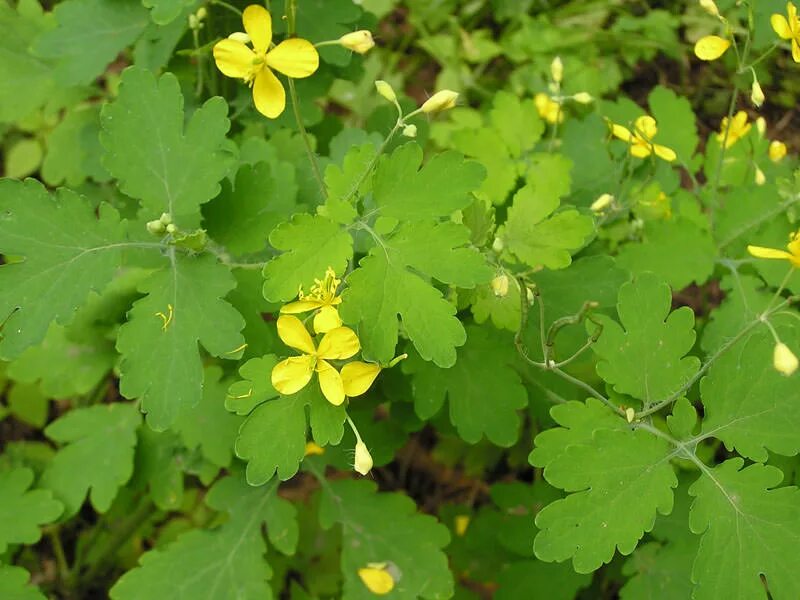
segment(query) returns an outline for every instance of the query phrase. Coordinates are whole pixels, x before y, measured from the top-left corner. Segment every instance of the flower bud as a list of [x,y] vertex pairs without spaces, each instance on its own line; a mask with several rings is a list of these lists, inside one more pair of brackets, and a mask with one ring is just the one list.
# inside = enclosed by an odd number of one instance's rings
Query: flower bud
[[502,274],[497,276],[491,281],[490,285],[496,297],[504,297],[508,294],[509,286],[509,279],[506,274]]
[[177,232],[177,228],[174,224],[170,223],[170,224],[166,226],[166,232],[170,234],[175,234],[173,233]]
[[559,56],[557,56],[552,60],[550,68],[553,81],[557,83],[561,83],[563,76],[563,64]]
[[492,245],[492,249],[495,253],[499,253],[503,251],[504,247],[504,243],[502,239],[499,237],[495,237],[495,238]]
[[798,368],[798,359],[786,345],[778,341],[774,349],[773,360],[774,368],[783,375],[788,376],[792,375]]
[[168,213],[162,213],[159,219],[160,222],[164,225],[168,225],[172,223],[172,218],[170,214]]
[[757,186],[763,186],[766,181],[766,177],[762,170],[756,165],[755,167],[754,180]]
[[204,7],[200,7],[196,12],[195,14],[197,18],[197,19],[201,21],[205,19],[208,13],[207,14],[207,9]]
[[373,465],[373,460],[365,444],[360,440],[358,440],[355,447],[354,470],[362,475],[367,475],[370,471]]
[[246,44],[250,42],[250,38],[248,34],[243,32],[234,32],[229,35],[228,38],[229,39],[240,42]]
[[786,144],[782,142],[777,140],[773,140],[770,144],[768,151],[769,158],[773,162],[779,162],[785,157],[787,153],[787,149]]
[[412,124],[408,124],[403,127],[402,135],[409,138],[415,138],[417,135],[417,129],[416,125]]
[[757,131],[758,131],[760,137],[764,137],[766,130],[767,125],[766,120],[762,117],[758,117],[755,122]]
[[146,223],[146,228],[149,233],[153,235],[160,235],[164,233],[165,227],[163,223],[159,220],[154,220]]
[[390,84],[383,80],[376,80],[375,85],[376,89],[381,96],[387,100],[394,103],[398,101],[395,92]]
[[713,0],[699,0],[700,5],[706,12],[712,16],[718,17],[720,16],[718,8]]
[[751,92],[751,100],[756,107],[761,107],[765,100],[765,96],[761,87],[757,79],[754,78],[752,85]]
[[592,103],[594,99],[590,93],[584,92],[580,92],[573,95],[572,98],[575,101],[581,104],[587,104]]
[[338,41],[342,46],[352,51],[360,54],[364,54],[374,47],[375,45],[371,32],[367,30],[359,30],[341,36]]
[[603,211],[612,204],[615,198],[612,194],[605,193],[600,196],[591,204],[590,208],[594,213],[599,213]]
[[459,94],[457,92],[449,90],[443,90],[436,93],[424,103],[421,107],[422,112],[429,114],[443,111],[454,107]]

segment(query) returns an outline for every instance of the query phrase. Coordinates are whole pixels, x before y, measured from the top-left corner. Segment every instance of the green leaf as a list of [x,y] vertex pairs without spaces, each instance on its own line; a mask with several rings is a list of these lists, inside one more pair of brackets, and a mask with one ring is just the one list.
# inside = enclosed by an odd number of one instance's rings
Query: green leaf
[[113,344],[96,333],[91,339],[77,341],[70,339],[69,330],[53,323],[48,331],[41,345],[29,348],[9,365],[8,374],[11,379],[28,383],[40,382],[42,390],[49,398],[61,399],[86,394],[93,390],[111,370],[116,360]]
[[515,561],[497,575],[497,590],[492,597],[496,600],[516,600],[522,597],[530,598],[541,597],[551,600],[573,600],[577,595],[580,589],[586,587],[590,580],[586,575],[576,573],[569,564],[551,564],[536,560]]
[[38,171],[42,161],[43,153],[42,147],[38,140],[29,138],[22,138],[9,146],[6,150],[4,158],[4,175],[11,178],[22,179]]
[[524,153],[532,150],[544,132],[545,126],[539,115],[534,103],[528,100],[521,100],[517,95],[502,91],[494,95],[492,108],[489,112],[489,119],[494,130],[498,132],[509,150],[510,156],[517,158]]
[[102,74],[119,53],[137,38],[148,24],[148,12],[137,2],[122,2],[114,0],[66,0],[55,7],[55,18],[59,26],[40,35],[35,44],[34,51],[38,56],[54,60],[56,64],[56,73],[60,83],[67,85],[81,84],[86,85]]
[[344,273],[353,253],[351,236],[338,224],[324,217],[298,213],[291,221],[280,225],[272,231],[269,237],[270,245],[284,253],[270,261],[264,268],[265,281],[263,290],[264,298],[274,302],[285,302],[296,298],[300,285],[307,293],[316,279],[322,279],[327,268],[331,266],[338,275]]
[[705,473],[691,486],[689,493],[695,497],[690,516],[690,527],[694,533],[703,535],[692,573],[692,581],[696,583],[693,598],[700,600],[724,598],[731,600],[750,600],[768,597],[762,576],[773,599],[800,597],[800,574],[796,567],[797,549],[800,545],[800,491],[795,487],[775,488],[784,476],[776,467],[754,464],[742,469],[744,461],[735,457]]
[[453,138],[454,147],[468,156],[478,159],[486,170],[486,177],[477,193],[486,196],[495,205],[500,205],[504,203],[508,194],[514,189],[518,176],[518,166],[510,156],[507,147],[498,133],[493,129],[486,127],[466,127],[454,133]]
[[617,258],[619,265],[638,275],[648,271],[656,274],[677,290],[684,288],[693,283],[700,285],[706,282],[713,272],[716,250],[710,234],[688,220],[679,218],[671,221],[652,221],[647,223],[644,233],[644,240],[640,243],[630,243],[623,246]]
[[588,573],[611,561],[617,548],[623,556],[631,553],[645,533],[653,528],[657,511],[662,514],[670,514],[673,502],[673,489],[678,483],[673,468],[668,462],[672,449],[668,442],[642,430],[598,429],[586,443],[568,446],[544,467],[544,477],[550,484],[571,493],[566,498],[551,503],[537,515],[536,524],[541,530],[535,540],[534,547],[537,557],[546,561],[562,561],[572,557],[575,570],[580,573]]
[[344,158],[341,167],[334,163],[329,164],[325,171],[325,181],[328,192],[325,206],[320,209],[320,213],[339,223],[349,224],[359,215],[353,205],[357,195],[362,197],[371,191],[371,177],[364,177],[377,155],[376,147],[370,142],[351,148]]
[[297,528],[294,507],[277,496],[277,481],[263,488],[250,488],[238,478],[228,477],[215,484],[207,497],[207,502],[211,507],[227,512],[229,517],[221,526],[210,530],[191,530],[164,548],[152,550],[142,555],[138,566],[121,577],[109,592],[112,600],[148,600],[154,598],[173,598],[177,600],[236,600],[244,598],[258,598],[269,600],[273,597],[268,581],[272,576],[272,570],[263,557],[267,549],[261,530],[266,523],[271,542],[281,551],[292,552],[297,539]]
[[193,4],[193,0],[142,0],[142,4],[147,8],[151,8],[150,15],[153,22],[162,26],[168,24],[178,17],[183,12],[184,8]]
[[[734,272],[734,274],[723,276],[719,284],[721,289],[725,294],[725,298],[722,303],[711,312],[709,320],[702,332],[701,345],[704,351],[711,353],[716,350],[742,330],[745,326],[754,320],[758,314],[767,308],[773,296],[772,292],[765,287],[762,280],[754,276]],[[779,322],[781,316],[773,316],[772,320]]]
[[526,185],[515,193],[512,206],[508,210],[508,216],[501,235],[508,250],[528,265],[535,267],[542,265],[551,269],[565,268],[571,261],[571,252],[581,248],[594,229],[592,218],[581,214],[573,208],[554,213],[560,204],[560,198],[569,192],[571,162],[561,155],[536,155],[533,159],[535,164],[530,168]]
[[230,385],[225,401],[225,409],[240,415],[247,415],[257,406],[267,400],[277,398],[279,394],[272,385],[270,375],[278,360],[275,355],[267,355],[260,358],[250,359],[239,368],[239,374],[242,379]]
[[455,348],[463,344],[466,339],[462,323],[455,317],[456,307],[443,298],[441,293],[417,273],[428,275],[446,283],[468,288],[490,279],[493,272],[474,249],[467,247],[469,232],[465,227],[452,223],[416,223],[402,225],[395,233],[371,249],[369,255],[361,260],[358,268],[348,277],[340,312],[346,323],[357,324],[365,358],[385,363],[393,357],[398,338],[398,315],[406,333],[422,358],[445,368],[453,365],[456,358]]
[[[297,30],[304,38],[316,41],[337,39],[342,35],[357,29],[354,25],[362,15],[361,8],[350,0],[301,0],[297,16]],[[337,66],[345,66],[350,63],[352,52],[337,46],[320,47],[320,56],[324,61]]]
[[481,327],[472,325],[466,328],[467,342],[458,352],[458,359],[453,367],[443,370],[414,356],[403,364],[403,370],[413,375],[412,387],[416,412],[421,419],[429,419],[439,411],[447,398],[449,402],[450,419],[460,435],[467,443],[476,444],[484,436],[494,444],[505,447],[513,445],[518,440],[520,425],[519,410],[527,405],[527,394],[518,374],[513,367],[518,358],[510,335],[487,326]]
[[306,434],[307,429],[305,408],[309,401],[309,388],[318,384],[312,380],[304,390],[291,396],[284,396],[262,403],[253,410],[242,425],[235,443],[236,456],[247,462],[246,477],[249,485],[258,486],[270,481],[277,472],[279,480],[287,480],[295,475],[305,454]]
[[[701,383],[701,395],[705,411],[702,429],[704,436],[712,436],[723,441],[728,449],[759,462],[765,462],[768,457],[767,450],[790,457],[800,452],[800,437],[797,433],[800,428],[800,388],[795,377],[785,377],[772,367],[774,340],[769,331],[761,329],[720,356]],[[800,332],[783,329],[780,334],[783,341],[796,351],[800,346]]]
[[24,568],[6,565],[0,565],[0,596],[6,600],[46,600],[46,596],[40,592],[38,588],[29,584],[30,575]]
[[341,480],[324,484],[319,514],[320,524],[327,529],[336,524],[341,524],[343,541],[341,559],[341,568],[344,580],[343,600],[370,599],[376,597],[366,587],[357,574],[358,569],[366,567],[368,563],[386,563],[396,570],[398,578],[392,591],[392,598],[412,600],[418,598],[434,599],[451,597],[453,592],[453,579],[442,549],[449,541],[449,531],[429,515],[419,514],[412,499],[397,493],[377,493],[375,485],[368,481]]
[[519,329],[521,316],[520,299],[520,287],[516,279],[504,273],[496,276],[505,276],[509,278],[508,285],[508,292],[504,295],[498,295],[490,285],[481,285],[476,288],[474,297],[472,299],[471,311],[476,322],[482,324],[491,318],[491,323],[498,328],[515,332]]
[[381,215],[400,219],[418,221],[448,215],[457,210],[468,206],[472,200],[470,193],[479,187],[485,176],[485,170],[479,163],[465,160],[459,153],[450,151],[435,156],[421,168],[423,153],[419,145],[413,142],[402,145],[390,155],[381,157],[373,179],[373,194]]
[[90,177],[99,181],[108,179],[108,175],[99,163],[102,150],[98,138],[100,127],[99,115],[100,111],[98,106],[79,106],[66,114],[64,118],[50,133],[47,139],[47,152],[41,168],[41,177],[50,187],[64,183],[68,186],[78,186]]
[[620,288],[617,309],[621,325],[606,316],[597,316],[603,327],[602,335],[592,347],[600,359],[597,365],[597,373],[618,392],[640,399],[647,405],[665,399],[675,392],[698,371],[700,363],[699,358],[685,355],[693,346],[695,339],[693,310],[686,306],[670,313],[671,295],[669,287],[656,275],[645,273]]
[[229,412],[225,408],[226,393],[229,381],[221,381],[222,369],[217,366],[207,366],[204,370],[202,396],[200,401],[196,406],[189,408],[186,404],[171,428],[180,435],[186,448],[191,449],[199,448],[203,458],[220,467],[229,467],[232,458],[234,441],[242,421],[240,417]]
[[26,257],[23,261],[0,266],[0,321],[5,321],[0,342],[0,357],[7,359],[16,357],[26,348],[42,341],[52,321],[65,325],[71,320],[76,309],[84,303],[91,290],[100,292],[112,278],[120,262],[123,236],[117,212],[106,204],[101,206],[98,217],[91,206],[75,193],[63,189],[51,196],[42,185],[33,179],[22,183],[10,180],[0,180],[0,253]]
[[79,510],[88,492],[95,511],[102,513],[108,510],[120,487],[128,481],[133,473],[136,431],[142,420],[134,404],[115,403],[74,409],[45,428],[45,436],[62,445],[42,476],[41,486],[51,489],[65,505],[65,515],[72,516]]
[[17,419],[38,429],[43,428],[47,421],[49,406],[49,397],[43,394],[39,386],[34,384],[17,383],[6,393],[6,398],[9,412]]
[[199,206],[217,195],[220,190],[219,182],[229,170],[229,158],[223,146],[229,126],[226,102],[220,98],[212,98],[193,114],[184,130],[183,98],[177,78],[168,72],[157,80],[152,73],[137,67],[129,67],[122,74],[119,95],[113,103],[104,106],[101,113],[102,130],[101,141],[105,149],[104,166],[119,182],[121,191],[141,201],[147,218],[156,218],[163,212],[170,213],[177,224],[187,229],[199,225]]
[[142,411],[148,413],[148,424],[159,431],[167,428],[181,411],[196,405],[202,399],[203,371],[198,342],[213,356],[235,358],[241,351],[244,340],[240,333],[244,323],[242,317],[223,298],[233,287],[235,282],[229,270],[210,255],[188,256],[172,252],[171,264],[155,272],[138,287],[147,296],[135,303],[129,313],[129,321],[119,329],[117,348],[122,355],[120,389],[127,398],[140,398]]
[[344,423],[347,416],[346,405],[335,406],[326,399],[318,386],[309,386],[308,392],[310,399],[310,415],[309,422],[314,442],[321,446],[338,445],[342,440],[344,433]]
[[223,180],[222,193],[203,207],[204,224],[210,236],[233,254],[246,254],[260,251],[265,248],[268,235],[277,225],[290,217],[298,208],[296,203],[297,189],[294,169],[285,163],[275,161],[268,163],[261,162],[253,166],[243,165],[236,174],[235,186]]
[[185,466],[185,452],[178,436],[171,431],[157,432],[147,427],[141,427],[138,432],[138,442],[136,447],[135,470],[135,480],[147,482],[150,496],[157,507],[163,510],[176,510],[180,505],[184,496],[184,483],[183,470]]
[[679,160],[687,164],[690,163],[699,142],[696,124],[696,119],[689,100],[662,86],[657,86],[649,93],[648,100],[652,115],[656,119],[658,126],[658,143],[673,149],[678,156]]
[[9,471],[0,472],[0,553],[4,553],[9,544],[32,544],[38,542],[41,536],[39,526],[55,521],[63,511],[63,504],[54,499],[50,490],[41,489],[29,490],[34,481],[34,472],[27,468],[16,468]]

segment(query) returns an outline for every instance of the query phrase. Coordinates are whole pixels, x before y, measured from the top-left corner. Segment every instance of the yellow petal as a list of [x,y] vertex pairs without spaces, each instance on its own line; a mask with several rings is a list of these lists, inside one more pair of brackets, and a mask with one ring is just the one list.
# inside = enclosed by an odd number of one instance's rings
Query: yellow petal
[[390,573],[383,567],[378,567],[368,566],[358,570],[359,577],[371,593],[378,595],[384,595],[390,593],[394,587],[395,582]]
[[272,36],[272,28],[271,15],[263,6],[257,5],[249,5],[244,11],[242,16],[245,29],[253,44],[254,49],[258,54],[263,55],[267,50],[271,42]]
[[342,321],[336,308],[332,306],[322,306],[318,313],[315,316],[313,322],[314,331],[317,333],[326,333],[342,326]]
[[792,57],[795,62],[800,62],[800,46],[796,38],[793,38],[791,43],[792,49]]
[[800,362],[788,346],[778,341],[774,349],[773,360],[774,368],[785,376],[790,376],[795,373],[800,365]]
[[269,118],[276,118],[282,113],[285,108],[285,91],[282,85],[276,76],[267,68],[263,68],[256,77],[253,89],[253,95],[255,106],[260,113]]
[[752,256],[760,258],[792,260],[794,256],[788,252],[781,250],[770,248],[748,245],[747,250]]
[[381,370],[381,366],[373,363],[367,363],[360,361],[354,361],[345,365],[341,371],[345,394],[349,397],[355,397],[364,394],[372,385]]
[[322,455],[325,453],[325,449],[312,441],[307,441],[305,448],[304,456],[309,456]]
[[292,78],[301,78],[308,77],[316,71],[319,65],[319,56],[315,47],[307,40],[292,38],[282,42],[267,54],[266,61],[268,66]]
[[246,78],[251,72],[253,68],[253,61],[256,56],[254,52],[242,42],[230,39],[223,39],[213,46],[213,55],[218,69],[226,76],[236,78]]
[[612,123],[612,134],[619,139],[626,142],[630,142],[632,138],[632,133],[624,126]]
[[360,343],[358,338],[354,331],[347,327],[340,327],[329,331],[325,334],[320,342],[317,354],[320,358],[333,360],[350,358],[358,352],[360,348]]
[[782,142],[777,140],[773,140],[770,144],[768,152],[769,157],[771,161],[775,162],[779,162],[785,157],[787,153],[787,149],[786,144]]
[[277,329],[280,339],[289,347],[299,350],[305,354],[309,355],[313,355],[316,351],[314,343],[310,335],[303,324],[297,317],[290,315],[281,315],[277,321]]
[[655,119],[652,116],[644,115],[637,118],[634,123],[636,133],[643,137],[649,141],[656,135],[658,131]]
[[286,304],[279,310],[283,314],[298,314],[310,311],[321,307],[322,303],[318,300],[305,299]]
[[695,55],[702,60],[711,61],[718,59],[726,52],[731,45],[730,41],[721,37],[713,35],[709,35],[702,38],[696,42],[694,49]]
[[323,360],[319,360],[316,367],[322,392],[326,399],[335,406],[339,406],[343,403],[345,396],[342,379],[338,371],[331,365]]
[[630,154],[639,158],[646,158],[652,154],[651,148],[649,144],[638,143],[630,146]]
[[676,153],[671,149],[662,145],[654,144],[653,147],[653,152],[659,157],[666,161],[670,162],[674,161],[677,157]]
[[307,385],[311,378],[314,371],[314,356],[302,355],[304,356],[291,357],[277,364],[273,369],[271,375],[271,382],[274,388],[280,393],[284,395],[290,395],[299,391]]

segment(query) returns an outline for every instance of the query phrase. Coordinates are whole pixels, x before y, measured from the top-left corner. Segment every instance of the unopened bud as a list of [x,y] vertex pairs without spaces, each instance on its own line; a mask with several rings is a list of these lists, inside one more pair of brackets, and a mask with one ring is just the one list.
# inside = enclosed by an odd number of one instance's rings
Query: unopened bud
[[196,12],[195,14],[198,20],[202,20],[201,21],[205,19],[207,15],[207,9],[204,7],[200,7]]
[[614,196],[608,193],[605,193],[600,196],[591,204],[590,208],[593,212],[598,213],[603,211],[612,204],[614,200]]
[[338,41],[340,45],[352,51],[363,55],[375,46],[373,37],[370,31],[366,30],[359,30],[341,36]]
[[756,165],[755,167],[754,180],[757,186],[763,186],[766,181],[766,177],[762,170]]
[[177,228],[174,224],[170,223],[170,224],[166,226],[166,229],[167,233],[171,234],[175,234],[173,233],[177,232]]
[[490,285],[496,297],[504,297],[508,294],[509,286],[509,277],[505,274],[501,274],[492,279]]
[[786,144],[780,141],[776,140],[771,142],[769,147],[768,152],[769,157],[772,162],[779,162],[787,155],[787,149]]
[[563,76],[563,64],[560,57],[555,57],[551,63],[550,69],[552,78],[555,83],[561,83]]
[[700,5],[706,12],[712,16],[719,17],[719,12],[718,8],[713,0],[699,0]]
[[240,42],[246,44],[250,42],[250,38],[248,34],[243,32],[234,32],[229,35],[228,38],[229,39]]
[[354,470],[362,475],[367,475],[370,471],[373,465],[373,460],[369,451],[363,441],[358,440],[355,447]]
[[165,227],[163,223],[159,220],[154,220],[146,223],[146,228],[148,232],[154,235],[160,235],[164,233]]
[[499,237],[495,237],[495,238],[492,245],[492,250],[496,253],[500,253],[502,252],[504,248],[504,244],[503,240]]
[[416,125],[412,124],[408,124],[403,127],[402,135],[409,138],[415,138],[417,135],[417,129]]
[[457,92],[449,90],[443,90],[436,93],[424,103],[421,107],[422,112],[429,114],[443,111],[454,107],[459,94]]
[[387,100],[394,103],[397,101],[396,93],[395,92],[390,84],[383,80],[376,80],[375,85],[376,89],[381,96]]
[[162,213],[162,214],[159,219],[162,224],[167,225],[171,224],[172,222],[172,218],[170,214],[168,213]]
[[783,375],[788,376],[792,375],[798,368],[799,363],[798,359],[788,347],[784,343],[778,342],[774,348],[773,359],[774,368]]
[[752,85],[751,92],[751,100],[756,107],[761,107],[765,100],[765,96],[763,91],[757,79],[754,78]]
[[526,298],[529,305],[533,305],[534,301],[534,295],[531,289],[530,288],[526,288]]
[[758,131],[760,137],[764,137],[766,130],[767,126],[766,121],[763,117],[758,117],[755,122],[757,131]]
[[586,92],[580,92],[573,95],[572,98],[575,101],[581,104],[590,104],[594,99],[592,95]]
[[627,422],[630,423],[634,420],[635,416],[635,411],[633,408],[629,407],[625,409],[625,414]]

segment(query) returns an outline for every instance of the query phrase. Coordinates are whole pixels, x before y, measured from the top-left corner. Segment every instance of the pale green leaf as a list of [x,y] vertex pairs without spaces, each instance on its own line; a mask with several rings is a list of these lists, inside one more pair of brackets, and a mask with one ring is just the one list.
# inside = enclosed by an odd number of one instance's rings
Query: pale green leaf
[[539,115],[535,105],[529,98],[521,99],[516,95],[505,91],[501,91],[494,96],[492,108],[489,112],[489,117],[492,127],[502,138],[511,156],[517,158],[525,152],[532,150],[544,132],[545,126]]
[[44,489],[29,489],[35,480],[33,470],[26,468],[16,468],[9,471],[0,472],[0,552],[5,552],[9,544],[33,544],[41,538],[40,526],[55,521],[61,514],[64,508],[61,502],[54,499],[51,491]]
[[0,565],[0,596],[5,600],[46,600],[46,596],[36,587],[29,584],[30,575],[24,568],[6,565]]
[[142,4],[147,8],[150,8],[150,16],[153,22],[161,26],[169,24],[183,12],[184,8],[193,4],[193,0],[142,0]]
[[661,86],[656,86],[648,96],[648,101],[652,115],[658,123],[658,143],[668,147],[675,151],[680,161],[689,165],[699,142],[697,133],[696,119],[689,100],[685,96],[680,96],[668,88]]

